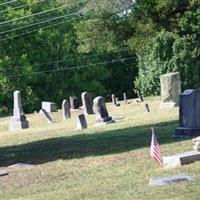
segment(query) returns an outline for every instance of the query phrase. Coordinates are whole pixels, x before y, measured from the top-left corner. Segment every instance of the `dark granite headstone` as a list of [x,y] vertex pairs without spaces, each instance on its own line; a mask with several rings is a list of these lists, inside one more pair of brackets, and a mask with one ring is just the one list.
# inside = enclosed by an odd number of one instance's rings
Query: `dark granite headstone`
[[181,137],[186,136],[192,137],[196,136],[200,136],[200,89],[187,89],[189,90],[185,90],[180,96],[180,100],[179,117],[179,121],[180,125],[177,129],[176,127],[176,132],[175,137]]
[[81,115],[78,115],[77,125],[77,129],[86,129],[87,128],[87,124],[86,119],[84,114],[79,114]]
[[112,121],[112,117],[109,116],[108,113],[105,103],[105,101],[104,97],[100,96],[96,97],[93,101],[93,104],[94,110],[96,114],[96,122],[107,122]]
[[79,109],[79,105],[80,106],[78,98],[75,96],[71,96],[70,99],[70,105],[71,109]]
[[93,109],[92,101],[91,99],[91,95],[87,92],[83,92],[81,95],[82,102],[84,113],[85,114],[87,115],[94,114]]
[[12,131],[22,129],[29,128],[29,124],[27,120],[26,121],[26,116],[25,116],[22,108],[21,95],[20,91],[15,91],[14,94],[14,102],[13,117],[11,117],[11,120],[9,126],[9,130]]
[[63,100],[62,105],[62,106],[63,119],[66,119],[71,118],[70,106],[68,101],[67,100]]

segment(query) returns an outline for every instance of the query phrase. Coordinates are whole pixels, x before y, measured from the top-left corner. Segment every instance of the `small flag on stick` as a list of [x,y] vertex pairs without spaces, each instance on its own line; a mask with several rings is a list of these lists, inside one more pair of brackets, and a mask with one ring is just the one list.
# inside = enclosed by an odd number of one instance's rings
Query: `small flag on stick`
[[152,136],[151,143],[150,153],[151,157],[161,165],[163,164],[163,160],[161,154],[158,142],[153,128],[151,128],[152,132]]

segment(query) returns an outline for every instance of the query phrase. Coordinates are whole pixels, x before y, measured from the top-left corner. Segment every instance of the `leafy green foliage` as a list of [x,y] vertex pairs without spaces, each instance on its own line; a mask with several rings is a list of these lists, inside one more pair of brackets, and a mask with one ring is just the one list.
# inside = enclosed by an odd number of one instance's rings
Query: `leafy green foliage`
[[[22,91],[25,112],[31,112],[40,108],[41,101],[45,100],[54,101],[59,105],[63,99],[67,98],[71,95],[76,95],[80,97],[80,93],[86,90],[96,95],[103,95],[108,99],[113,92],[117,97],[122,97],[122,93],[126,92],[128,97],[133,95],[132,90],[134,86],[133,82],[137,75],[136,86],[146,95],[159,94],[159,75],[171,71],[180,71],[183,84],[183,88],[192,87],[199,87],[199,60],[200,52],[199,37],[200,5],[198,0],[137,0],[133,1],[115,0],[100,0],[87,1],[65,0],[45,1],[40,3],[34,0],[19,0],[0,7],[0,112],[7,113],[12,112],[12,94],[15,89]],[[69,14],[64,18],[22,28],[21,27]],[[58,9],[31,17],[24,17],[36,13],[60,7]],[[15,9],[14,7],[24,5],[23,7]]]
[[193,48],[190,37],[186,37],[182,38],[172,33],[166,32],[162,32],[156,37],[138,53],[138,59],[139,75],[135,82],[136,87],[140,88],[144,95],[160,95],[160,82],[159,78],[162,74],[179,71],[181,74],[182,85],[183,89],[188,88],[197,88],[200,86],[199,81],[200,70],[199,69],[199,63],[196,56],[194,56]]

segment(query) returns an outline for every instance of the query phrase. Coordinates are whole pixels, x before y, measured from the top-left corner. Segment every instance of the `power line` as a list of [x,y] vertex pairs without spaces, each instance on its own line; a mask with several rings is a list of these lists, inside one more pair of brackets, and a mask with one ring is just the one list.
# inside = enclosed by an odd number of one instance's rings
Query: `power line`
[[12,10],[20,9],[21,8],[28,7],[28,6],[40,3],[47,1],[52,1],[50,0],[40,0],[40,1],[32,3],[26,4],[21,5],[7,9],[3,10],[0,11],[0,13],[2,13]]
[[[21,74],[5,75],[0,75],[0,77],[5,77],[9,78],[13,77],[17,77],[27,75],[25,76],[29,75],[44,74],[44,73],[53,72],[63,71],[75,69],[79,69],[89,67],[96,65],[108,64],[108,62],[106,61],[102,61],[104,62],[93,63],[85,65],[81,65],[72,67],[67,67],[67,66],[57,69],[53,69],[40,71],[36,71],[28,74]],[[114,60],[115,61],[110,64],[114,64],[115,62],[124,61],[131,60],[135,57],[125,57],[127,58],[123,58]]]
[[[77,58],[77,57],[72,58],[68,59],[58,60],[60,61],[49,62],[37,64],[30,65],[33,67],[37,66],[41,66],[51,64],[57,64],[62,63],[67,61],[78,60],[90,58],[95,58],[101,56],[107,55],[115,53],[123,52],[127,52],[128,49],[126,48],[122,49],[119,50],[119,51],[107,53],[103,53],[96,55],[98,54],[92,55],[91,55],[80,57]],[[20,66],[17,68],[22,68],[26,66]]]
[[16,29],[11,29],[1,32],[0,31],[0,35],[1,35],[11,32],[18,30],[19,30],[30,27],[41,24],[48,22],[54,21],[59,19],[66,18],[64,17],[75,15],[80,13],[80,11],[77,12],[75,12],[70,14],[62,15],[54,18],[46,19],[48,20],[41,21],[34,23],[19,27],[15,28]]
[[35,13],[28,15],[23,16],[9,20],[1,22],[0,23],[1,26],[7,24],[11,22],[17,21],[23,19],[25,19],[31,17],[40,15],[50,12],[60,9],[66,7],[66,5],[63,5],[61,6],[47,10],[45,10],[41,12]]
[[62,24],[66,22],[67,21],[75,20],[84,17],[82,16],[74,18],[71,19],[68,19],[58,23],[56,23],[52,25],[50,25],[36,29],[30,31],[20,34],[5,38],[0,40],[0,41],[4,41],[15,38],[26,35],[36,32],[40,30],[42,30],[57,26]]
[[8,1],[0,4],[0,6],[12,3],[18,1],[16,0],[10,0],[12,1]]

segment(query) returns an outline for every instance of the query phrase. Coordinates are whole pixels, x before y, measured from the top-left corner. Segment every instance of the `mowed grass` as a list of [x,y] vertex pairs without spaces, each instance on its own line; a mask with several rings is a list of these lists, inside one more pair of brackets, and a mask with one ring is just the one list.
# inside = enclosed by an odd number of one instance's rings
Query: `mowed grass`
[[[171,136],[178,125],[178,108],[167,110],[159,110],[160,97],[155,98],[146,98],[145,100],[150,106],[151,113],[144,113],[144,103],[136,103],[132,100],[128,101],[132,103],[126,105],[121,102],[121,107],[114,107],[111,103],[106,104],[110,115],[121,120],[117,123],[101,126],[94,126],[95,115],[90,116],[86,116],[88,123],[88,129],[76,131],[76,118],[77,112],[73,113],[71,119],[67,120],[62,120],[62,115],[61,111],[51,114],[55,121],[53,124],[48,124],[42,115],[38,114],[27,115],[30,125],[29,129],[13,132],[6,131],[8,128],[9,118],[1,118],[1,127],[0,168],[9,172],[9,176],[0,177],[1,196],[1,200],[5,200],[9,199],[16,200],[78,200],[83,199],[92,200],[131,200],[136,199],[140,200],[173,199],[177,200],[200,199],[200,183],[199,162],[179,167],[175,169],[164,169],[152,160],[149,155],[149,149],[151,137],[151,129],[152,125],[156,130],[162,154],[169,155],[192,150],[191,140],[177,141],[172,141]],[[188,174],[195,178],[195,182],[166,186],[148,186],[149,178],[153,177],[171,175],[176,175],[178,174]],[[6,167],[17,162],[36,164],[35,168],[15,170]]]

